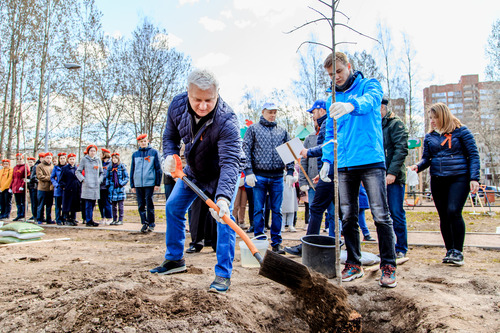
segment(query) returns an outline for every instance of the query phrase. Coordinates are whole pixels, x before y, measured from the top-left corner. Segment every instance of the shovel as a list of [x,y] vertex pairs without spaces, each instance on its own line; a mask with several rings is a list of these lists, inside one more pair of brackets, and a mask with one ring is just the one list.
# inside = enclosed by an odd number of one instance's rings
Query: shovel
[[[259,274],[292,289],[303,288],[310,288],[313,284],[312,277],[307,267],[283,256],[267,250],[264,259],[260,253],[247,235],[228,215],[224,215],[222,219],[228,226],[238,234],[248,247],[252,254],[260,264]],[[182,169],[182,163],[180,158],[177,154],[173,155],[176,165],[176,169],[172,173],[172,177],[180,179],[203,200],[211,208],[219,213],[219,207],[198,188],[192,181],[188,179]]]

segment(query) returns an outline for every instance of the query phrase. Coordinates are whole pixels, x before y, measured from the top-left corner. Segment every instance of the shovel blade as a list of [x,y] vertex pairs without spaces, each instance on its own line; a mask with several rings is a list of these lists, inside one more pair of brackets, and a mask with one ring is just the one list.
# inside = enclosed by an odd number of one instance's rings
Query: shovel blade
[[269,250],[267,250],[266,254],[259,270],[259,274],[285,286],[292,289],[296,289],[300,288],[307,289],[312,287],[313,283],[311,275],[308,268],[305,266],[281,255],[275,253]]

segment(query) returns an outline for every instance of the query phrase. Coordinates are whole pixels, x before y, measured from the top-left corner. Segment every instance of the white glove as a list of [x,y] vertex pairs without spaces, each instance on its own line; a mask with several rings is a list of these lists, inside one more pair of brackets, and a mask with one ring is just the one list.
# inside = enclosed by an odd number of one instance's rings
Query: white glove
[[19,191],[23,191],[24,189],[24,187],[20,187],[19,190]]
[[291,175],[287,175],[285,178],[285,182],[289,187],[293,187],[294,181],[294,177]]
[[12,193],[12,190],[10,189],[8,189],[8,193]]
[[245,180],[248,186],[249,185],[250,187],[254,187],[256,182],[257,182],[256,176],[253,174],[249,174],[251,175],[246,176]]
[[340,118],[340,117],[353,111],[354,110],[354,106],[350,103],[336,102],[331,105],[329,111],[330,109],[330,117],[336,119]]
[[326,162],[323,162],[323,165],[321,169],[319,174],[322,181],[325,182],[331,182],[331,180],[328,176],[330,169],[330,163]]
[[306,192],[309,190],[309,186],[307,185],[302,185],[301,187],[300,185],[300,190]]
[[174,158],[172,155],[168,155],[164,161],[162,167],[164,173],[168,175],[172,175],[170,174],[175,171],[176,165],[176,163]]
[[225,215],[229,215],[230,213],[229,206],[229,202],[228,200],[224,198],[219,198],[216,203],[219,208],[220,209],[218,213],[212,208],[208,208],[212,216],[216,221],[221,223],[226,224],[221,218]]
[[244,186],[244,181],[245,179],[244,178],[240,178],[239,181],[239,187]]

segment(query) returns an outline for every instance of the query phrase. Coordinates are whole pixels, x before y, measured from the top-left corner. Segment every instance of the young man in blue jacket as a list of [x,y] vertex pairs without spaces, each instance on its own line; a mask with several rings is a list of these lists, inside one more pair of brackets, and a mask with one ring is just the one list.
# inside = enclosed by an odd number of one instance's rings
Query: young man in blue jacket
[[[235,248],[235,232],[227,225],[223,223],[221,217],[226,214],[234,220],[231,213],[236,194],[241,169],[240,160],[242,156],[241,141],[237,116],[219,95],[218,81],[211,72],[204,70],[194,70],[188,77],[188,91],[174,97],[169,107],[167,121],[163,137],[163,154],[166,158],[163,164],[164,173],[171,174],[175,169],[174,154],[179,154],[181,141],[185,144],[184,154],[187,164],[184,168],[184,174],[213,198],[220,210],[219,214],[211,209],[211,214],[217,221],[217,263],[215,267],[215,278],[208,291],[224,293],[229,289]],[[151,270],[150,273],[167,274],[186,272],[186,266],[183,258],[185,239],[186,212],[198,195],[182,182],[178,179],[166,203],[166,246],[165,261],[159,266]]]
[[141,232],[145,233],[153,231],[155,226],[155,216],[153,200],[153,192],[159,190],[161,184],[162,172],[159,155],[158,151],[152,148],[148,139],[147,134],[142,134],[137,137],[137,141],[139,145],[139,150],[133,153],[132,157],[130,175],[130,181],[131,191],[136,193],[139,213],[142,225]]
[[[376,79],[365,79],[361,72],[353,70],[344,53],[336,52],[335,57],[336,72],[333,72],[333,64],[332,53],[325,59],[324,67],[335,83],[335,103],[329,98],[327,102],[328,116],[326,126],[326,142],[333,139],[333,119],[337,119],[337,149],[339,184],[339,199],[342,216],[343,231],[347,253],[346,265],[342,273],[342,281],[351,281],[364,275],[360,260],[361,256],[358,217],[359,210],[358,201],[361,180],[367,192],[378,236],[382,275],[378,283],[384,287],[395,287],[397,283],[396,278],[396,257],[394,239],[393,224],[387,203],[385,159],[380,108],[383,93],[381,85]],[[323,180],[327,180],[334,157],[332,143],[323,147],[323,165],[320,171],[320,176]]]

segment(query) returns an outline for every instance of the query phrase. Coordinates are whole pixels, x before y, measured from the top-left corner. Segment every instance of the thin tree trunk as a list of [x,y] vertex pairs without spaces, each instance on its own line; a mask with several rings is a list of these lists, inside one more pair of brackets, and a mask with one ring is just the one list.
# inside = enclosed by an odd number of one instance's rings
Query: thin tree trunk
[[9,68],[7,77],[6,82],[6,84],[4,92],[4,97],[2,115],[2,126],[0,136],[0,154],[3,153],[3,141],[5,132],[7,112],[7,101],[9,92],[9,88],[11,73],[12,65],[11,67],[12,59],[10,59],[9,62]]

